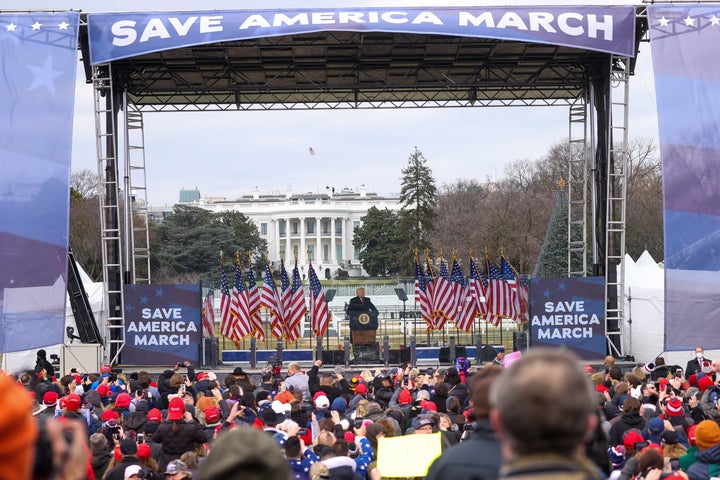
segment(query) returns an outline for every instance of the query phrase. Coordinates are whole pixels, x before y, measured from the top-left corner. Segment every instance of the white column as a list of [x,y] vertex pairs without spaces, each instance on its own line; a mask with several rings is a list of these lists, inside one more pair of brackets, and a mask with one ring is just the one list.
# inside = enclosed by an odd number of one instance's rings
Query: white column
[[330,217],[331,241],[330,248],[331,250],[330,255],[333,265],[337,265],[338,261],[336,253],[336,244],[335,229],[336,217]]
[[300,261],[303,265],[307,265],[307,257],[305,241],[305,218],[301,216],[300,221],[300,246],[299,255]]
[[346,225],[348,221],[348,219],[343,217],[342,222],[342,230],[341,234],[342,236],[341,240],[342,244],[342,249],[341,253],[342,257],[341,261],[342,260],[348,259],[347,252],[347,242]]
[[274,219],[271,221],[275,231],[275,237],[274,256],[274,260],[281,261],[280,254],[280,239],[279,228],[280,220]]
[[[295,260],[292,254],[291,244],[290,229],[290,217],[285,218],[285,227],[286,256],[285,261],[289,264]],[[294,267],[294,262],[293,265]]]
[[[315,220],[316,232],[316,249],[315,256],[318,266],[320,266],[324,260],[321,246],[321,218],[317,216]],[[320,275],[320,273],[317,274]]]

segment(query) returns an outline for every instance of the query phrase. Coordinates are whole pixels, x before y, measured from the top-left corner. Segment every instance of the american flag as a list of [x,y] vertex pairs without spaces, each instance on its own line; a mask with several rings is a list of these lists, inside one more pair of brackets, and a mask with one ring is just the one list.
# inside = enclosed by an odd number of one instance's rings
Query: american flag
[[487,319],[497,326],[501,323],[502,318],[515,318],[517,314],[516,309],[515,296],[512,288],[504,279],[501,272],[496,265],[491,262],[486,256],[487,269],[489,280],[486,299],[487,297],[488,310]]
[[471,256],[470,261],[470,274],[468,282],[469,286],[470,294],[476,306],[477,311],[479,315],[484,315],[487,313],[486,292],[487,281],[483,279],[477,268],[473,258]]
[[221,261],[221,298],[220,307],[221,329],[221,334],[226,337],[234,341],[234,318],[231,312],[231,307],[232,297],[229,290],[224,266]]
[[450,279],[453,287],[454,298],[450,318],[457,323],[459,309],[464,305],[466,297],[466,286],[463,272],[457,259],[453,257],[453,264],[451,270],[451,275]]
[[429,295],[425,273],[424,273],[417,257],[415,257],[415,301],[419,303],[420,311],[422,319],[426,322],[428,329],[432,329],[433,325],[432,308]]
[[201,314],[203,329],[203,337],[214,337],[214,327],[215,323],[214,306],[214,289],[212,285],[203,301]]
[[259,290],[256,283],[252,266],[251,264],[248,273],[248,288],[247,292],[248,298],[248,307],[250,322],[252,329],[252,335],[259,340],[265,342],[265,333],[260,312],[261,304],[261,299]]
[[310,284],[311,323],[313,332],[317,336],[323,336],[328,328],[329,318],[329,312],[327,303],[325,301],[325,294],[312,264],[309,264],[308,276]]
[[293,273],[290,302],[288,309],[285,313],[286,322],[286,333],[288,341],[293,342],[297,340],[301,335],[301,322],[307,313],[307,309],[299,270],[296,262]]
[[435,280],[434,273],[428,257],[426,255],[426,288],[428,296],[429,309],[430,313],[431,326],[427,330],[428,332],[436,329],[437,320],[434,311],[434,302]]
[[475,318],[480,313],[479,306],[478,288],[482,288],[474,261],[471,257],[470,259],[470,276],[468,280],[468,284],[464,291],[464,297],[461,301],[460,306],[463,307],[459,310],[456,322],[457,327],[462,330],[468,332],[470,331]]
[[247,292],[245,287],[241,264],[237,263],[235,267],[235,274],[230,311],[233,318],[234,339],[237,342],[249,335],[252,331],[249,320],[249,316]]
[[269,264],[266,262],[264,274],[264,278],[261,299],[261,304],[269,311],[270,317],[270,322],[272,334],[277,338],[282,338],[284,335],[284,327],[282,317],[281,303],[275,283],[274,279],[270,270]]
[[309,147],[309,155],[315,155],[315,152],[313,148],[311,147]]
[[501,255],[501,273],[503,277],[512,288],[515,294],[516,310],[517,315],[515,320],[522,323],[529,320],[528,293],[527,289],[525,289],[521,282],[518,282],[518,275],[515,269],[505,257],[504,255]]
[[290,307],[290,302],[292,294],[291,286],[289,276],[284,264],[284,260],[281,260],[281,265],[280,276],[281,284],[279,292],[281,315],[286,337],[287,335],[287,331],[288,315]]
[[455,294],[448,270],[446,261],[441,258],[441,265],[439,274],[435,279],[435,283],[433,293],[433,302],[435,322],[435,330],[441,330],[444,326],[446,320],[451,318],[452,310],[455,304]]

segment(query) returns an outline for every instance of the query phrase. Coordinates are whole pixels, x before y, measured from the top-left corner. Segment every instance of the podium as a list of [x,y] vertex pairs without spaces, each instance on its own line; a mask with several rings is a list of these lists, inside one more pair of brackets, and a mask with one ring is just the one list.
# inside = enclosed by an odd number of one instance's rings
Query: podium
[[349,318],[349,324],[353,349],[353,364],[374,363],[378,363],[380,359],[379,345],[376,339],[378,326],[378,314],[375,312],[362,312],[355,311],[348,312]]
[[376,343],[376,330],[351,330],[351,341],[353,345],[361,344],[365,344]]

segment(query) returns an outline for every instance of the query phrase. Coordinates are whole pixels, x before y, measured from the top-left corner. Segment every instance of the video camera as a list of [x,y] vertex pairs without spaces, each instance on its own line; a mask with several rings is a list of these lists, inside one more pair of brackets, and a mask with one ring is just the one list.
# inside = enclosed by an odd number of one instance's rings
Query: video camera
[[281,378],[282,372],[282,367],[283,361],[276,355],[270,355],[267,359],[267,364],[265,370],[270,372],[274,378],[278,379]]

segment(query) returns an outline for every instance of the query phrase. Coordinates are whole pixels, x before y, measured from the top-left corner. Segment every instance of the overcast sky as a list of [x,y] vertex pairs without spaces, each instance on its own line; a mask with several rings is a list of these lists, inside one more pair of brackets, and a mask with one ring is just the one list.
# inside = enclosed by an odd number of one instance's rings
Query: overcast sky
[[[568,138],[568,107],[480,107],[473,108],[260,112],[168,113],[146,113],[144,117],[149,203],[154,206],[171,205],[177,201],[180,188],[198,188],[203,196],[222,196],[231,198],[250,193],[257,186],[261,192],[285,191],[290,187],[294,192],[323,191],[325,186],[358,188],[362,183],[371,191],[387,195],[398,194],[400,172],[416,145],[424,153],[439,185],[461,178],[493,179],[501,176],[506,165],[514,160],[540,158],[554,144]],[[657,139],[657,115],[649,44],[642,45],[635,74],[631,79],[630,110],[630,137],[647,137]],[[76,112],[74,125],[73,170],[85,168],[97,169],[91,85],[86,84],[80,69],[76,97]],[[202,4],[202,9],[298,6],[296,2],[215,1]],[[153,2],[125,1],[112,11],[166,9]],[[58,1],[8,2],[21,4],[15,8],[64,8]],[[173,10],[197,10],[198,2],[174,1]],[[318,0],[312,6],[347,5],[359,6],[359,2]],[[97,4],[75,0],[68,7],[90,11],[97,9]],[[471,5],[479,2],[438,0],[433,5]],[[386,0],[381,2],[365,1],[367,5],[400,5],[409,3]],[[576,2],[531,2],[503,1],[504,4],[543,4]],[[310,146],[317,153],[313,156],[307,155]]]

